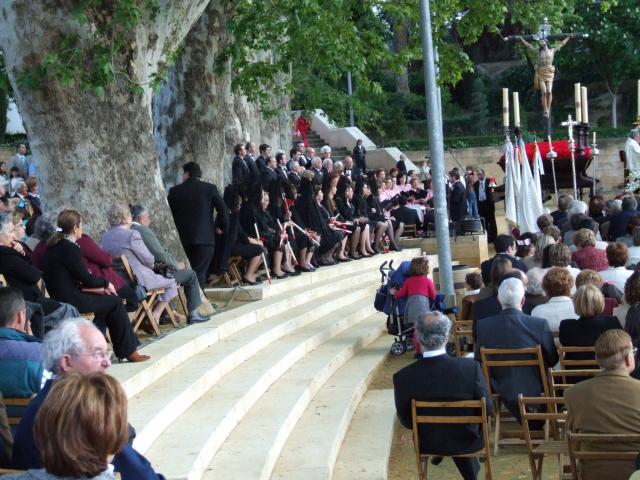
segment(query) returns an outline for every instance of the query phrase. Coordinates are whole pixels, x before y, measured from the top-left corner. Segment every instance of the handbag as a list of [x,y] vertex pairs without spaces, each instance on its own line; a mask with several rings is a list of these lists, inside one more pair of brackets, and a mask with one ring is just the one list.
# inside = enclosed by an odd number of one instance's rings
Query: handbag
[[386,304],[387,298],[387,286],[383,285],[376,291],[374,303],[374,307],[378,312],[383,312]]
[[137,283],[133,286],[138,301],[142,301],[146,299],[147,297],[147,289],[142,285],[138,283]]
[[175,278],[175,274],[178,270],[173,266],[159,261],[155,261],[153,269],[154,273],[158,274],[171,279]]

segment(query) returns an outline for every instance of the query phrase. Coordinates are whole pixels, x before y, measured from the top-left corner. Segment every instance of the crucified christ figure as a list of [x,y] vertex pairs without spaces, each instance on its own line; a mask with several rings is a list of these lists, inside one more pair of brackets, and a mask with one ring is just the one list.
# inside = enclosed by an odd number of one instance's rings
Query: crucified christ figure
[[539,48],[536,48],[522,38],[518,38],[524,46],[530,50],[536,52],[537,56],[537,63],[535,67],[534,88],[540,90],[544,116],[548,118],[552,102],[552,89],[555,70],[553,63],[555,53],[566,44],[571,39],[571,35],[565,38],[552,48],[549,48],[547,41],[544,39],[539,39]]

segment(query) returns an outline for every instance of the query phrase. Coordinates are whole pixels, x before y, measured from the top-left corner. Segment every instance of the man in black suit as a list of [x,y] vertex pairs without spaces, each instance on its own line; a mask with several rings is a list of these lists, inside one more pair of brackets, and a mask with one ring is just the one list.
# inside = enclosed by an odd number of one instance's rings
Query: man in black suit
[[553,218],[553,224],[559,228],[568,220],[567,210],[573,198],[571,195],[563,194],[558,197],[558,209],[550,213]]
[[264,170],[268,158],[271,154],[271,146],[267,144],[261,144],[259,147],[259,151],[260,155],[256,160],[256,164],[260,172]]
[[344,159],[344,175],[349,178],[350,181],[354,181],[363,174],[362,170],[359,167],[355,166],[352,157],[347,154]]
[[245,146],[246,154],[244,159],[249,169],[251,175],[254,180],[258,178],[259,172],[259,168],[256,163],[255,159],[256,151],[256,144],[252,142],[247,142]]
[[362,139],[358,139],[352,153],[354,159],[357,167],[360,168],[363,173],[367,173],[366,156],[366,148],[364,147]]
[[[477,341],[478,349],[475,355],[476,360],[480,361],[480,348],[514,349],[532,347],[540,345],[544,361],[545,370],[558,363],[558,354],[554,341],[553,335],[546,319],[527,315],[521,311],[524,300],[524,286],[522,280],[515,278],[509,278],[501,282],[498,292],[498,297],[503,309],[498,315],[482,319],[477,325]],[[501,367],[490,370],[491,382],[495,392],[501,396],[508,410],[520,421],[520,414],[518,404],[518,395],[531,396],[539,396],[543,391],[539,369],[535,367]]]
[[481,263],[481,272],[484,284],[489,285],[491,281],[491,272],[493,261],[500,256],[505,257],[510,260],[513,267],[526,273],[528,269],[522,260],[515,258],[516,248],[515,240],[509,235],[502,234],[497,236],[493,242],[495,247],[496,255],[490,259]]
[[465,186],[463,184],[460,180],[460,172],[456,169],[449,172],[449,203],[450,219],[455,222],[459,221],[465,218],[467,213],[466,192]]
[[487,241],[492,243],[497,235],[497,227],[495,215],[495,203],[493,195],[493,187],[490,187],[484,169],[477,169],[477,175],[478,181],[474,184],[474,188],[477,200],[479,216],[485,219],[485,226],[487,233]]
[[[415,362],[396,373],[393,378],[396,409],[398,418],[404,427],[412,429],[412,412],[411,403],[413,399],[421,401],[453,401],[486,399],[488,415],[492,412],[492,400],[479,364],[468,359],[452,357],[447,354],[445,348],[448,340],[451,324],[450,320],[440,312],[428,312],[416,324],[417,335],[422,349],[422,357]],[[419,435],[421,452],[437,455],[454,455],[474,452],[484,447],[482,433],[478,425],[464,425],[429,424],[420,426]],[[479,469],[478,458],[455,457],[453,459],[460,473],[465,480],[475,480]],[[477,409],[456,409],[456,415],[478,415]],[[425,415],[429,412],[418,412]]]
[[319,157],[315,157],[312,161],[312,166],[311,170],[314,176],[314,183],[321,185],[323,184],[324,174],[324,170],[322,167],[322,162]]
[[[220,228],[219,235],[225,229],[228,223],[228,211],[215,185],[201,181],[202,172],[199,165],[194,162],[189,162],[183,166],[183,183],[172,187],[169,192],[168,201],[182,243],[192,268],[196,272],[200,286],[204,289],[206,285],[206,275],[214,253],[214,241],[216,230],[214,219],[217,213]],[[239,155],[244,148],[241,144],[242,149],[238,153],[238,161],[244,161]]]
[[251,172],[246,161],[246,149],[244,144],[236,144],[234,147],[234,152],[235,156],[232,162],[232,182],[236,183],[240,183],[248,187],[251,183]]
[[298,163],[297,161],[292,163],[292,167],[291,170],[288,175],[288,179],[290,183],[296,187],[296,189],[299,189],[301,181],[301,168]]
[[398,201],[399,205],[397,209],[391,210],[391,216],[395,218],[397,222],[401,222],[405,225],[415,225],[418,230],[420,227],[420,221],[416,210],[407,206],[408,201],[406,196],[402,195],[398,195]]

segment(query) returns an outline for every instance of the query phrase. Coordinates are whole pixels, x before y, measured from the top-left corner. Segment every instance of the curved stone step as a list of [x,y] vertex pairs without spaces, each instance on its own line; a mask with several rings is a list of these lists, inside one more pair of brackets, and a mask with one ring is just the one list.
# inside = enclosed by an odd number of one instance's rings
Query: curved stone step
[[374,341],[382,334],[384,326],[384,315],[376,313],[323,344],[305,356],[276,381],[247,414],[222,445],[209,465],[202,478],[207,480],[256,479],[265,480],[269,478],[273,468],[291,431],[315,394],[337,369],[343,365],[360,350]]
[[[204,470],[220,446],[252,407],[272,384],[278,380],[295,362],[304,360],[309,352],[323,343],[333,341],[336,336],[373,312],[368,288],[362,289],[362,298],[341,309],[341,316],[337,319],[335,312],[331,311],[317,320],[273,342],[244,363],[227,374],[180,416],[160,435],[147,452],[148,459],[168,478],[200,478]],[[179,458],[166,459],[166,451],[182,451]]]
[[296,425],[285,444],[271,476],[271,480],[330,480],[339,450],[355,411],[366,391],[371,376],[389,352],[390,339],[384,336],[359,352],[334,374],[323,386],[313,399]]
[[[328,293],[304,304],[303,308],[289,316],[276,315],[238,332],[206,348],[183,363],[135,396],[129,402],[129,421],[137,430],[134,447],[144,454],[161,432],[212,387],[219,379],[254,355],[271,343],[317,320],[334,314],[336,310],[345,309],[354,304],[370,306],[372,302],[373,288],[359,288],[337,298],[333,293]],[[337,283],[338,287],[348,284],[347,279]]]
[[333,472],[332,480],[386,480],[389,459],[392,445],[395,414],[394,392],[391,388],[384,390],[371,390],[367,392],[356,410],[340,450]]
[[[310,274],[313,278],[307,279],[310,283],[301,285],[293,283],[290,288],[257,303],[246,304],[232,310],[215,315],[207,322],[180,329],[142,349],[144,353],[151,355],[151,360],[147,362],[135,363],[126,362],[113,365],[109,373],[118,379],[127,393],[128,397],[132,397],[193,356],[219,341],[247,327],[270,317],[283,314],[302,305],[309,300],[309,290],[320,291],[326,288],[335,289],[336,287],[346,289],[353,285],[353,279],[366,274],[361,283],[374,283],[375,278],[379,278],[379,274],[369,258],[363,260],[346,264],[344,270],[328,266],[323,275],[313,276],[321,273],[324,268]],[[389,259],[395,257],[385,255],[375,257]],[[359,268],[350,264],[362,264]],[[292,281],[305,276],[291,278]]]

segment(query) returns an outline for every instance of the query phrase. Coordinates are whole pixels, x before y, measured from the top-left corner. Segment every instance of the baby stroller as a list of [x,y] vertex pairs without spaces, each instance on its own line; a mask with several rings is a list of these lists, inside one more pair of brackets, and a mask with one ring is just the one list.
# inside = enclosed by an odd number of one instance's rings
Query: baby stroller
[[386,260],[379,268],[381,275],[381,285],[377,291],[374,306],[379,311],[387,314],[387,330],[389,334],[395,336],[394,341],[390,349],[391,353],[398,356],[414,349],[412,340],[414,331],[414,325],[404,323],[404,311],[406,304],[406,299],[396,299],[395,295],[388,293],[393,288],[399,288],[404,282],[410,262],[408,261],[402,262],[398,269],[393,269],[393,259],[388,263]]
[[[377,292],[374,306],[377,310],[387,314],[387,330],[389,334],[396,336],[390,350],[392,354],[399,356],[408,351],[420,350],[414,338],[415,326],[404,322],[404,312],[406,304],[406,298],[396,299],[395,295],[390,294],[389,290],[393,288],[399,289],[406,279],[410,261],[402,262],[399,268],[394,270],[392,260],[387,267],[387,261],[380,266],[381,280],[381,285]],[[437,294],[434,300],[430,300],[430,311],[439,311],[447,315],[458,315],[458,306],[447,308],[444,294]]]

